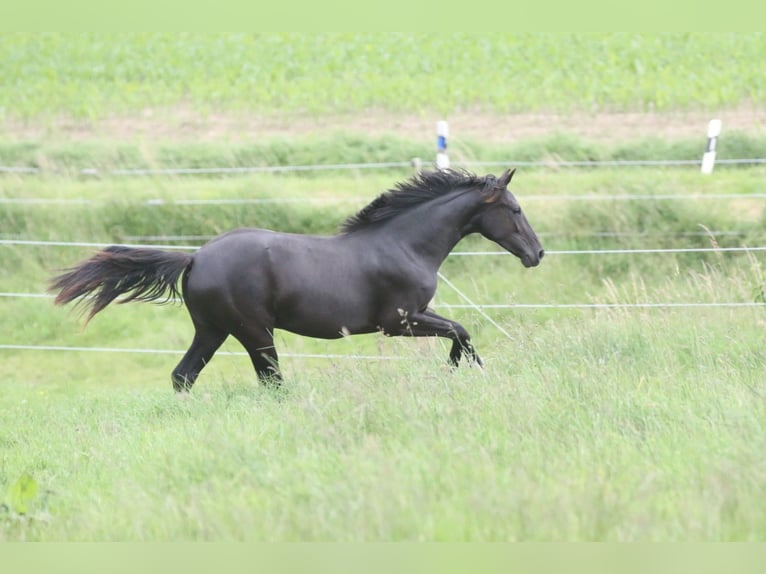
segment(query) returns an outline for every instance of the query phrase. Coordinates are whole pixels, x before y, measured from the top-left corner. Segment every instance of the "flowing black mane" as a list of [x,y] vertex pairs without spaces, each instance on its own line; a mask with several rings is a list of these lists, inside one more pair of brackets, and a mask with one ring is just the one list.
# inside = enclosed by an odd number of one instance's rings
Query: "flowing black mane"
[[356,214],[348,218],[341,226],[341,232],[348,233],[360,230],[373,223],[389,219],[411,208],[458,189],[480,188],[482,192],[492,190],[496,182],[496,178],[491,175],[481,177],[467,171],[450,169],[441,171],[422,172],[414,176],[409,180],[397,184],[394,188],[383,193]]

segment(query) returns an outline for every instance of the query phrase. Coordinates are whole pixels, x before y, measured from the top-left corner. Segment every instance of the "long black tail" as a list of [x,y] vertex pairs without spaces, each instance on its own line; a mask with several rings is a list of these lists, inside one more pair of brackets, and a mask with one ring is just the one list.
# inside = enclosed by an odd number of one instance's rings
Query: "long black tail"
[[120,295],[129,295],[118,302],[168,300],[175,298],[182,299],[177,283],[183,271],[189,267],[193,260],[193,255],[189,253],[165,251],[150,249],[110,246],[51,280],[49,291],[58,291],[54,304],[62,305],[85,296],[77,303],[90,310],[86,322]]

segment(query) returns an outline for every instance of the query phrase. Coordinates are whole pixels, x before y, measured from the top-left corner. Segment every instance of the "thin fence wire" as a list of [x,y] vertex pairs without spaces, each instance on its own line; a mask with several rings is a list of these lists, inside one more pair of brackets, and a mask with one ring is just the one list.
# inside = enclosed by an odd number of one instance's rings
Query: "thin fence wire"
[[[119,353],[158,354],[165,354],[182,355],[187,351],[168,349],[105,347],[90,347],[68,346],[8,344],[7,344],[0,344],[0,350],[30,350],[53,351],[84,352]],[[280,357],[311,359],[370,360],[379,360],[388,361],[405,360],[406,357],[379,355],[313,354],[307,353],[280,353]],[[217,351],[215,355],[230,356],[249,356],[247,352],[224,351]]]
[[[577,195],[557,194],[537,194],[523,195],[524,202],[536,202],[565,201],[572,202],[585,201],[592,202],[615,201],[656,201],[677,200],[690,201],[715,200],[766,199],[766,193],[757,193],[665,194],[581,194]],[[193,198],[163,199],[157,198],[144,200],[142,203],[147,206],[186,205],[248,205],[271,204],[292,204],[307,203],[318,204],[363,203],[370,200],[370,196],[326,197],[274,197],[197,199]],[[34,206],[61,205],[94,206],[107,204],[108,200],[77,198],[20,198],[0,197],[0,204],[14,204]]]
[[[460,296],[468,301],[466,304],[455,304],[434,302],[431,306],[434,308],[483,310],[488,309],[522,310],[549,309],[601,309],[664,308],[730,308],[753,307],[766,307],[766,302],[660,302],[612,303],[519,303],[495,304],[475,303],[469,299],[453,284],[440,273],[441,279]],[[54,299],[55,295],[44,293],[14,292],[0,292],[0,298],[39,299]],[[500,329],[503,334],[510,338],[509,334],[500,327],[487,315],[480,313],[489,321]],[[170,299],[168,303],[182,303],[180,299]]]
[[454,291],[467,303],[468,308],[472,308],[487,320],[503,334],[508,339],[513,340],[513,337],[501,326],[485,312],[481,306],[475,303],[461,290],[438,270],[437,274],[440,279]]
[[[408,161],[351,163],[271,166],[249,166],[239,167],[215,166],[199,168],[163,168],[107,169],[87,168],[73,169],[68,173],[97,177],[110,176],[231,175],[262,173],[280,173],[318,171],[331,171],[406,168],[413,167],[413,160]],[[581,160],[569,161],[565,160],[519,161],[508,160],[504,161],[452,161],[455,167],[487,167],[512,165],[522,167],[555,169],[560,168],[638,167],[671,167],[686,166],[701,167],[701,160]],[[0,166],[0,173],[23,175],[35,175],[59,172],[28,166]],[[734,159],[718,159],[715,166],[766,165],[766,158],[736,158]]]
[[[101,242],[78,242],[34,240],[0,239],[0,245],[36,246],[49,247],[77,247],[104,248],[115,243]],[[181,250],[197,250],[201,246],[179,245],[138,244],[129,244],[117,243],[118,244],[126,247],[150,249]]]
[[[559,238],[572,239],[666,239],[701,238],[716,240],[723,238],[754,237],[749,231],[730,231],[690,232],[596,232],[575,232],[571,233],[565,232],[537,232],[539,239],[554,239]],[[151,242],[155,241],[170,242],[178,242],[199,241],[201,245],[217,236],[213,235],[198,236],[200,235],[176,236],[152,235],[148,236],[138,235],[125,235],[124,240],[128,242]],[[21,239],[23,236],[10,234],[3,237],[9,239]],[[766,237],[766,230],[756,236],[762,240]],[[4,234],[0,234],[1,239]]]
[[[766,251],[766,246],[740,247],[659,248],[615,249],[575,250],[546,250],[546,256],[575,255],[658,254],[701,253],[745,253]],[[78,242],[35,240],[0,239],[0,245],[36,246],[49,247],[78,247],[101,248],[116,244],[105,242]],[[118,243],[118,245],[135,248],[197,251],[201,246],[182,245],[138,244]],[[512,256],[507,251],[453,251],[448,256]]]
[[[583,303],[561,304],[525,304],[521,303],[511,304],[480,304],[476,306],[482,309],[649,309],[654,308],[658,309],[669,308],[717,308],[766,307],[766,302],[757,302],[661,302],[639,303]],[[475,305],[463,304],[435,304],[434,307],[456,309],[472,309]]]
[[[580,250],[545,250],[546,256],[551,255],[592,255],[637,254],[658,254],[701,253],[722,253],[755,252],[766,251],[766,247],[762,246],[750,247],[741,247],[679,248],[654,248],[620,249]],[[449,255],[460,256],[511,256],[509,252],[491,251],[454,251]]]
[[[574,167],[661,167],[690,166],[701,167],[701,160],[592,160],[562,161],[551,160],[549,161],[518,161],[510,163],[506,161],[474,161],[456,162],[457,165],[472,166],[506,166],[510,165],[522,167],[545,168]],[[766,164],[766,158],[736,158],[732,159],[717,159],[714,165],[757,165]]]
[[[589,308],[594,309],[638,308],[677,308],[700,307],[766,307],[766,303],[755,302],[707,303],[623,303],[561,304],[541,304],[479,305],[472,302],[464,305],[441,304],[434,307],[451,308],[463,308],[476,310],[487,309],[528,309],[532,308],[541,309]],[[118,353],[176,355],[183,355],[185,350],[144,348],[104,347],[64,346],[48,345],[16,344],[0,344],[0,350],[17,351],[91,352],[102,353]],[[367,361],[390,361],[407,360],[408,357],[380,355],[346,354],[292,353],[279,353],[284,358]],[[248,356],[247,352],[225,351],[221,350],[216,354],[224,356]],[[511,338],[498,324],[490,319],[485,313],[480,313],[488,319],[507,336]],[[4,293],[0,296],[17,295],[39,296],[35,294],[12,294]]]
[[[538,237],[545,238],[574,238],[583,239],[588,238],[615,239],[634,238],[703,238],[736,237],[748,236],[751,232],[739,230],[712,230],[708,231],[669,232],[657,231],[641,231],[611,232],[607,231],[579,232],[537,232]],[[167,242],[198,241],[203,243],[213,239],[217,235],[200,235],[190,234],[188,235],[125,235],[124,240],[130,243],[153,242]],[[14,233],[0,233],[0,240],[14,240],[27,241],[22,234]]]

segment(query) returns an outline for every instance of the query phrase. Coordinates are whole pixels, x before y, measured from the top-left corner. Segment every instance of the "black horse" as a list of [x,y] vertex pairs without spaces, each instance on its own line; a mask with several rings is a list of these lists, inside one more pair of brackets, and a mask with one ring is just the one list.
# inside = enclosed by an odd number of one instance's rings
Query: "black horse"
[[463,325],[434,313],[428,306],[436,290],[438,268],[461,238],[476,231],[518,257],[526,268],[538,265],[545,252],[516,200],[507,188],[514,171],[480,177],[460,169],[422,173],[386,192],[344,222],[340,234],[325,237],[283,233],[253,228],[237,229],[214,238],[193,254],[122,246],[110,246],[51,280],[51,291],[59,291],[54,303],[63,305],[76,299],[91,309],[87,321],[122,294],[120,302],[153,301],[183,296],[196,331],[190,347],[171,375],[175,391],[189,391],[200,373],[229,334],[238,339],[248,352],[259,379],[278,385],[281,378],[272,333],[277,328],[313,338],[335,339],[346,335],[381,332],[389,336],[437,336],[452,339],[449,362],[456,367],[462,354],[482,365]]

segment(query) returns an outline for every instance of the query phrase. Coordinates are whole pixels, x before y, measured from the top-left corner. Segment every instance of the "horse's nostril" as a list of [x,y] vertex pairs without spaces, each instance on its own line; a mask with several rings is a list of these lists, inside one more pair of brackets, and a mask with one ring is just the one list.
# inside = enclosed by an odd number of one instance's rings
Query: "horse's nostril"
[[544,249],[540,249],[539,253],[538,254],[539,259],[541,259],[543,258],[545,253]]

